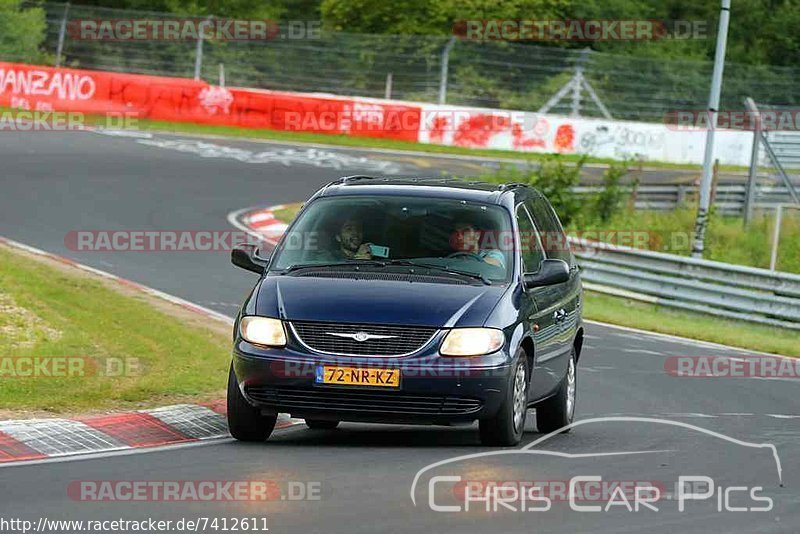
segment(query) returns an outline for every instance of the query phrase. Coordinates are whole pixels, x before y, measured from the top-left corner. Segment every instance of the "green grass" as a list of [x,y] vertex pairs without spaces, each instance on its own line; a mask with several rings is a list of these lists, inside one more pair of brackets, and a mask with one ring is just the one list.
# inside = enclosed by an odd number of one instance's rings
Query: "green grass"
[[302,203],[291,203],[293,204],[288,204],[281,208],[274,210],[273,214],[277,220],[287,223],[293,221],[302,206]]
[[733,320],[726,320],[702,314],[674,310],[670,308],[587,291],[585,295],[584,318],[624,326],[728,345],[765,352],[790,356],[800,357],[800,345],[797,331],[787,330]]
[[[774,212],[757,212],[751,225],[745,230],[741,217],[717,216],[711,218],[707,232],[705,258],[730,263],[763,268],[769,268],[774,222]],[[695,219],[695,208],[684,207],[674,211],[663,211],[625,210],[615,215],[606,223],[593,222],[570,228],[571,232],[590,230],[606,230],[646,232],[648,239],[645,248],[680,255],[689,255]],[[800,213],[796,210],[784,210],[778,253],[777,270],[800,273]]]
[[302,203],[293,203],[291,204],[286,204],[281,208],[273,211],[273,214],[277,220],[281,221],[287,224],[293,221],[302,206]]
[[[94,279],[67,272],[0,247],[0,373],[5,366],[6,373],[0,375],[0,409],[46,411],[57,413],[93,409],[123,409],[188,400],[209,400],[223,397],[230,352],[229,336],[197,326],[203,322],[195,319],[190,327],[177,318],[156,310],[145,299],[121,294]],[[121,376],[103,376],[97,373],[81,373],[87,376],[20,377],[8,372],[8,364],[16,357],[86,357],[103,365],[108,357],[137,362],[142,370]]]

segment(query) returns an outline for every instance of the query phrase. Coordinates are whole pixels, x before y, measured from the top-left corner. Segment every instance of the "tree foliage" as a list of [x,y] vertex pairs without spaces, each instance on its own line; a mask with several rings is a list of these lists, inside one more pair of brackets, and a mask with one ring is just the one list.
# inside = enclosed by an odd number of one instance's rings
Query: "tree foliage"
[[0,58],[11,61],[39,63],[47,60],[40,48],[45,38],[46,29],[45,14],[41,8],[22,9],[20,0],[0,0]]

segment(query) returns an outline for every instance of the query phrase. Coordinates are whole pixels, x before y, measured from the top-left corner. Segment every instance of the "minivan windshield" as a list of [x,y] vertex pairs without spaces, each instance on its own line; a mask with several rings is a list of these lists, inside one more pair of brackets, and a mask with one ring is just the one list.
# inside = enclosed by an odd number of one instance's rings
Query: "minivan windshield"
[[428,268],[457,275],[461,273],[488,282],[507,281],[513,270],[513,233],[508,212],[499,206],[454,199],[394,196],[359,196],[320,198],[307,205],[283,239],[270,264],[270,271],[283,271],[306,267],[373,265],[377,267],[392,265]]

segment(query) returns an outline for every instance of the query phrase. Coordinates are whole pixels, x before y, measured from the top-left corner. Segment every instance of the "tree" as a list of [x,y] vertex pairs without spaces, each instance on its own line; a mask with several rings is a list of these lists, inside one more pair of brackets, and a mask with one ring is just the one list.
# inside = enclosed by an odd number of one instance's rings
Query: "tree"
[[0,60],[30,63],[42,63],[47,62],[47,55],[42,51],[41,47],[46,35],[45,11],[40,8],[34,8],[22,9],[21,0],[0,0]]

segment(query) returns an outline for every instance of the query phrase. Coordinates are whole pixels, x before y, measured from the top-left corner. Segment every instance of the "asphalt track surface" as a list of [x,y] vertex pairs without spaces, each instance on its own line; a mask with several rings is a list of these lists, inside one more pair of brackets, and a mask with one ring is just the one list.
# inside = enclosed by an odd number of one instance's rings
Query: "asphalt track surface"
[[[242,444],[226,440],[195,446],[0,468],[0,518],[86,520],[264,517],[271,532],[642,532],[800,532],[800,396],[794,380],[675,378],[663,369],[668,356],[745,355],[742,351],[590,324],[579,370],[577,421],[616,417],[580,425],[567,435],[558,435],[531,449],[560,455],[505,450],[503,455],[463,458],[420,473],[412,501],[412,485],[419,470],[431,464],[464,455],[498,452],[479,445],[475,427],[423,427],[347,424],[334,431],[312,431],[301,426],[281,431],[265,444]],[[69,230],[229,230],[226,214],[243,207],[278,204],[306,198],[322,184],[342,174],[365,171],[351,160],[343,168],[271,161],[252,163],[142,144],[137,139],[85,133],[2,134],[0,158],[0,235],[63,255],[231,315],[256,279],[231,265],[225,252],[74,252],[64,245]],[[520,501],[485,511],[485,503],[475,502],[467,512],[435,512],[429,505],[429,483],[435,475],[462,476],[462,480],[551,481],[553,488],[575,476],[598,475],[605,481],[648,481],[670,493],[679,476],[709,476],[715,481],[714,497],[702,502],[689,502],[681,513],[677,499],[661,498],[655,511],[642,507],[637,513],[619,505],[602,512],[575,512],[554,493],[549,511],[519,511]],[[249,480],[274,480],[288,498],[288,481],[307,483],[319,488],[319,499],[276,499],[270,502],[82,502],[67,495],[71,480]],[[762,486],[758,494],[773,499],[772,511],[729,511],[717,498],[725,488]],[[432,492],[434,503],[456,505],[457,485],[439,481]],[[729,506],[763,506],[760,502],[732,492]],[[770,449],[750,447],[751,443],[771,443],[779,454],[783,487],[779,483],[776,461]],[[530,416],[524,444],[540,439]],[[367,167],[384,158],[371,153]],[[244,143],[215,142],[220,145],[243,147]],[[660,421],[629,420],[649,417]]]

